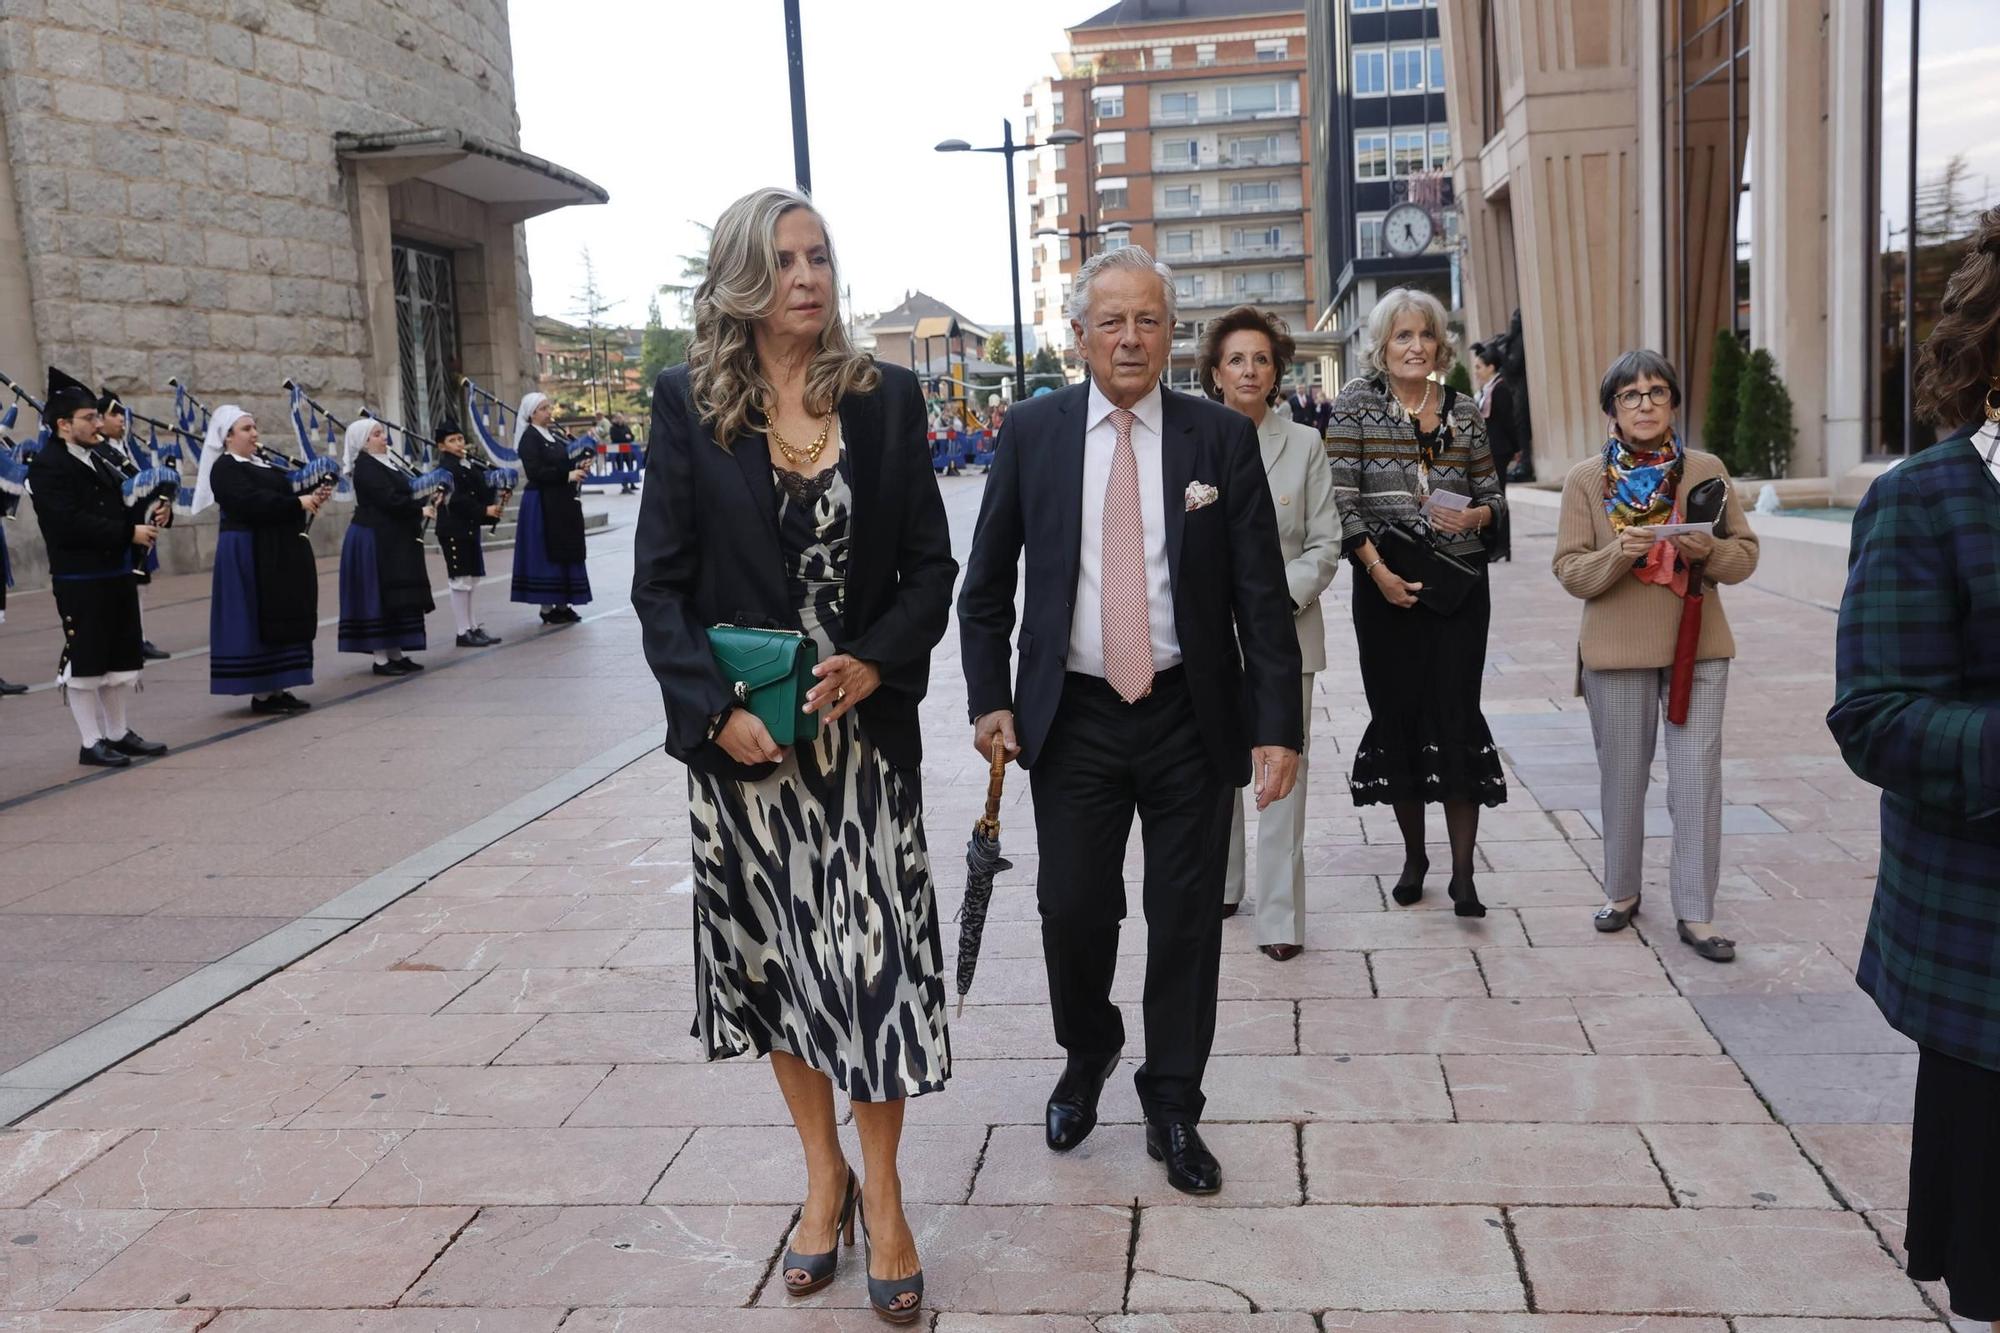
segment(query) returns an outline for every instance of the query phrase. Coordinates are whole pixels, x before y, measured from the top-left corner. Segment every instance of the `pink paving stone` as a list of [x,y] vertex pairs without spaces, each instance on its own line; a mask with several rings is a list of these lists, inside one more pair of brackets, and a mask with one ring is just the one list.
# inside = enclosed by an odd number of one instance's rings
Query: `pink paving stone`
[[216,1327],[206,1322],[212,1318],[213,1311],[193,1311],[62,1312],[48,1311],[10,1315],[0,1314],[0,1333],[192,1333]]
[[934,1333],[1318,1333],[1311,1315],[1303,1312],[1274,1312],[1254,1314],[1181,1313],[1177,1314],[1103,1315],[1093,1318],[1077,1315],[990,1315],[941,1312]]
[[[1274,962],[1245,941],[1241,948],[1226,948],[1220,964],[1219,995],[1222,1001],[1255,1000],[1289,1000],[1301,998],[1363,998],[1371,994],[1366,960],[1361,954],[1339,949],[1334,939],[1320,938],[1309,923],[1305,954],[1283,963]],[[1042,987],[1034,1002],[1047,1003],[1045,973]],[[1142,992],[1135,988],[1125,993],[1136,1001]]]
[[599,1306],[717,1307],[746,1305],[790,1227],[793,1210],[773,1207],[616,1207],[486,1208],[403,1301],[402,1305]]
[[[1728,1326],[1719,1319],[1681,1319],[1672,1315],[1459,1315],[1364,1315],[1332,1308],[1319,1318],[1327,1333],[1728,1333]],[[1897,1333],[1892,1329],[1882,1329],[1882,1333]]]
[[414,1131],[340,1197],[341,1206],[446,1204],[537,1205],[638,1203],[687,1141],[690,1130],[542,1129],[429,1129]]
[[702,1042],[690,1035],[693,1013],[668,1011],[636,1015],[625,1013],[548,1014],[496,1058],[496,1065],[548,1065],[570,1063],[626,1064],[630,1063],[685,1064],[705,1062]]
[[101,1269],[60,1304],[73,1309],[172,1308],[183,1305],[215,1307],[304,1308],[389,1304],[395,1301],[474,1214],[474,1209],[243,1209],[191,1211],[172,1214]]
[[[954,1013],[951,1023],[952,1052],[971,1058],[1041,1058],[1059,1055],[1048,1010],[1044,1004],[969,1005],[962,1016]],[[1219,1055],[1293,1054],[1295,1021],[1293,1002],[1288,1000],[1226,1001],[1217,1004],[1214,1052]]]
[[[562,1325],[563,1333],[691,1333],[697,1326],[700,1333],[880,1333],[888,1327],[868,1309],[711,1309],[700,1312],[698,1326],[690,1323],[692,1317],[687,1310],[631,1308],[575,1310]],[[1045,1333],[1031,1327],[1022,1333]],[[1075,1333],[1092,1333],[1086,1325]]]
[[480,977],[473,971],[443,972],[412,971],[380,974],[293,971],[273,975],[211,1012],[224,1016],[303,1016],[315,1019],[339,1015],[434,1015]]
[[[1046,1206],[1013,1207],[931,1206],[911,1208],[908,1214],[924,1264],[927,1304],[930,1308],[1001,1313],[1109,1311],[1119,1307],[1125,1289],[1125,1262],[1131,1238],[1131,1207]],[[846,1279],[801,1302],[787,1296],[777,1283],[767,1285],[759,1302],[766,1306],[853,1307],[866,1303],[865,1283]]]
[[33,1115],[27,1123],[32,1128],[121,1128],[252,1129],[282,1127],[353,1074],[352,1067],[279,1067],[240,1064],[209,1068],[150,1062],[148,1052],[101,1076]]
[[1684,1207],[1838,1208],[1815,1167],[1801,1154],[1783,1125],[1655,1125],[1643,1130],[1679,1204]]
[[447,1015],[513,1015],[561,1012],[630,1013],[688,1009],[695,998],[692,967],[642,968],[496,969],[451,1004]]
[[433,941],[434,935],[405,929],[387,929],[371,923],[363,923],[293,964],[291,971],[339,971],[382,972],[391,970]]
[[396,1015],[391,1022],[383,1015],[361,1014],[306,1017],[290,1014],[283,1016],[212,1015],[168,1038],[147,1053],[148,1057],[220,1068],[243,1065],[294,1066],[484,1065],[528,1029],[535,1020],[529,1015]]
[[631,940],[635,932],[623,930],[598,931],[550,931],[450,934],[426,937],[429,942],[408,957],[410,965],[451,969],[532,968],[588,968],[605,966]]
[[1525,947],[1528,942],[1513,914],[1498,911],[1481,920],[1460,919],[1448,913],[1406,909],[1386,911],[1324,913],[1313,917],[1313,927],[1328,948],[1366,951],[1413,948]]
[[[800,1204],[806,1193],[805,1165],[796,1130],[786,1127],[711,1127],[698,1129],[648,1195],[645,1202],[665,1204]],[[906,1126],[899,1162],[903,1199],[910,1203],[964,1203],[985,1146],[984,1131],[968,1127]],[[848,1123],[840,1131],[848,1162],[858,1171],[864,1166],[855,1129]]]
[[1591,1048],[1567,999],[1437,999],[1313,1000],[1300,1004],[1300,1048],[1305,1054],[1588,1053]]
[[[1607,934],[1596,932],[1594,925],[1594,913],[1604,902],[1602,890],[1594,890],[1594,898],[1577,904],[1558,907],[1530,907],[1517,909],[1523,928],[1534,947],[1597,947],[1619,945],[1643,949],[1647,947],[1646,941],[1637,931],[1629,930]],[[1481,880],[1482,898],[1486,895]]]
[[1734,1063],[1726,1057],[1630,1056],[1471,1056],[1442,1057],[1458,1119],[1469,1121],[1516,1121],[1590,1123],[1769,1123],[1770,1116]]
[[588,1066],[480,1068],[441,1067],[363,1071],[316,1102],[290,1123],[293,1129],[397,1129],[555,1126],[561,1124],[608,1074],[606,1065]]
[[1525,1209],[1513,1211],[1514,1229],[1538,1303],[1563,1310],[1645,1313],[1706,1312],[1864,1317],[1923,1317],[1927,1310],[1858,1214],[1832,1211],[1723,1209]]
[[1485,997],[1488,993],[1471,949],[1412,949],[1379,951],[1368,956],[1378,994],[1385,998],[1430,998]]
[[791,1118],[766,1061],[741,1059],[700,1065],[633,1065],[616,1068],[572,1114],[566,1124],[581,1127],[701,1126],[711,1124],[790,1125]]
[[[906,1114],[910,1125],[968,1125],[983,1128],[995,1124],[1043,1124],[1046,1100],[1065,1067],[1062,1060],[983,1060],[954,1058],[952,1079],[943,1093],[911,1099]],[[1107,1081],[1099,1106],[1100,1124],[1137,1124],[1142,1119],[1131,1075],[1139,1060],[1129,1055]],[[1214,1092],[1213,1060],[1207,1088]]]
[[1128,1301],[1132,1311],[1352,1308],[1378,1310],[1506,1310],[1523,1308],[1524,1295],[1499,1215],[1492,1210],[1460,1207],[1354,1208],[1314,1205],[1283,1209],[1153,1209],[1143,1214]]
[[648,929],[634,932],[631,938],[612,957],[607,965],[616,968],[651,966],[687,966],[694,962],[693,931],[689,929]]
[[1907,1208],[1912,1127],[1906,1124],[1835,1124],[1793,1126],[1794,1132],[1807,1153],[1826,1174],[1849,1206],[1861,1211]]
[[562,1319],[563,1310],[442,1310],[383,1310],[277,1311],[251,1310],[224,1311],[200,1333],[553,1333]]
[[1714,965],[1671,938],[1660,944],[1662,960],[1682,993],[1689,995],[1733,994],[1846,994],[1854,988],[1854,973],[1820,944],[1738,944],[1736,961],[1726,966]]
[[1492,994],[1497,997],[1673,995],[1673,985],[1651,951],[1596,943],[1577,946],[1546,946],[1529,949],[1479,948],[1478,959]]
[[21,1208],[39,1198],[43,1193],[108,1150],[124,1136],[124,1130],[50,1130],[16,1129],[0,1131],[0,1208]]
[[65,1207],[179,1209],[204,1208],[279,1208],[329,1205],[395,1146],[401,1134],[391,1131],[192,1130],[156,1130],[139,1132],[52,1192],[49,1199]]
[[1719,1055],[1723,1051],[1689,1002],[1676,996],[1578,997],[1571,1000],[1594,1050],[1600,1055]]
[[167,1215],[157,1212],[130,1210],[75,1210],[41,1204],[29,1208],[0,1212],[0,1310],[37,1310],[56,1305],[80,1283],[142,1237]]
[[1204,1081],[1207,1120],[1401,1120],[1451,1120],[1451,1105],[1435,1056],[1369,1056],[1219,1057],[1209,1061]]
[[1135,1199],[1143,1206],[1222,1204],[1232,1206],[1293,1204],[1300,1201],[1295,1127],[1284,1123],[1256,1124],[1215,1123],[1203,1126],[1204,1139],[1223,1165],[1225,1186],[1221,1194],[1199,1198],[1180,1195],[1167,1183],[1163,1169],[1148,1157],[1141,1132],[1103,1127],[1077,1148],[1065,1154],[1051,1153],[1040,1126],[997,1126],[987,1142],[971,1201],[977,1204],[1131,1204]]
[[[1939,1333],[1940,1324],[1934,1320],[1916,1321],[1847,1320],[1843,1319],[1822,1320],[1776,1317],[1772,1318],[1740,1318],[1735,1321],[1736,1333]],[[1976,1327],[1965,1323],[1959,1327]]]
[[1310,1124],[1304,1128],[1305,1160],[1310,1202],[1360,1204],[1573,1204],[1668,1205],[1670,1198],[1638,1132],[1625,1126],[1504,1124]]

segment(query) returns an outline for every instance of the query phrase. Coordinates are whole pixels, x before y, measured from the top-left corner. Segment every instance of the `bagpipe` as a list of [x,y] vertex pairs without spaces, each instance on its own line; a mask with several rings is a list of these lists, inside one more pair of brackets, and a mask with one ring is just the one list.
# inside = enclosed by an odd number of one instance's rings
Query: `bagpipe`
[[26,469],[35,456],[51,437],[52,431],[46,420],[44,403],[21,385],[0,372],[0,386],[12,391],[14,401],[8,405],[5,415],[5,424],[10,427],[17,416],[19,404],[25,402],[37,415],[42,424],[34,438],[15,444],[9,439],[14,456],[21,468],[20,479],[24,491],[10,492],[17,495],[25,491]]
[[[389,437],[390,448],[381,457],[406,478],[412,498],[427,505],[447,498],[455,487],[455,480],[450,470],[433,464],[438,452],[435,442],[387,419],[364,407],[361,415],[383,426]],[[420,534],[427,529],[429,521],[427,516],[419,525]],[[400,451],[396,445],[399,433],[404,444]],[[418,452],[413,458],[409,452],[413,444]]]
[[497,468],[518,469],[520,460],[517,452],[502,441],[502,437],[511,438],[510,423],[517,412],[503,401],[482,389],[469,376],[460,380],[467,407],[467,417],[473,429],[472,439],[476,440],[487,459]]
[[19,403],[9,403],[0,416],[0,517],[12,518],[20,496],[26,493],[28,460],[22,456],[12,437],[11,433],[18,416]]
[[256,448],[257,456],[268,464],[285,472],[296,496],[304,496],[321,489],[331,491],[343,482],[343,471],[340,461],[336,458],[322,455],[301,461],[287,454],[264,445],[260,442]]
[[[351,479],[345,476],[341,460],[340,434],[345,424],[307,395],[297,381],[286,379],[283,386],[290,395],[289,415],[302,451],[303,462],[292,464],[291,472],[296,486],[301,479],[296,473],[317,474],[320,478],[331,477],[334,487],[332,499],[352,500]],[[322,436],[319,443],[315,444],[315,436]],[[324,482],[315,482],[313,489]]]

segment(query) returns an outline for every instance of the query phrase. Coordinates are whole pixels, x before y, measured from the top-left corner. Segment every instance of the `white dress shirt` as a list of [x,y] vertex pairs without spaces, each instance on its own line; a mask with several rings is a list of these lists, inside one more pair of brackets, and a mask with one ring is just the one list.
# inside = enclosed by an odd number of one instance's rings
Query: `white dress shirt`
[[[1105,673],[1103,649],[1103,514],[1117,438],[1110,414],[1116,409],[1092,380],[1088,391],[1083,469],[1079,567],[1067,665],[1069,671],[1102,677]],[[1166,545],[1162,454],[1163,394],[1157,383],[1131,410],[1135,416],[1131,439],[1136,460],[1144,534],[1153,662],[1156,673],[1181,663]]]

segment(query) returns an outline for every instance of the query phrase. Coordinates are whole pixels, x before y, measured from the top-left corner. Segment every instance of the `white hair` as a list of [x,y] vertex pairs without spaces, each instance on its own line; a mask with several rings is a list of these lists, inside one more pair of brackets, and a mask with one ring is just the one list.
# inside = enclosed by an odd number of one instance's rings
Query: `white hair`
[[1448,315],[1441,301],[1429,292],[1414,288],[1397,287],[1384,294],[1372,309],[1368,318],[1368,347],[1365,357],[1366,363],[1377,374],[1388,376],[1387,349],[1397,321],[1404,313],[1415,312],[1422,316],[1426,330],[1434,335],[1437,345],[1433,370],[1442,377],[1456,363],[1456,352],[1448,324]]
[[1169,323],[1175,322],[1177,315],[1177,296],[1172,269],[1164,263],[1156,261],[1148,251],[1138,245],[1128,245],[1121,248],[1101,251],[1084,262],[1077,275],[1065,312],[1067,318],[1079,324],[1087,324],[1094,281],[1107,270],[1118,269],[1149,270],[1161,280]]

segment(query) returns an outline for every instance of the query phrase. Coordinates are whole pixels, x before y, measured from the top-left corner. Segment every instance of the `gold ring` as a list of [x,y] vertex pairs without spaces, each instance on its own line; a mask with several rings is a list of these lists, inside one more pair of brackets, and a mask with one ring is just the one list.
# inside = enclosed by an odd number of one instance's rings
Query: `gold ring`
[[836,692],[836,702],[844,702],[848,692],[842,687],[837,687]]

